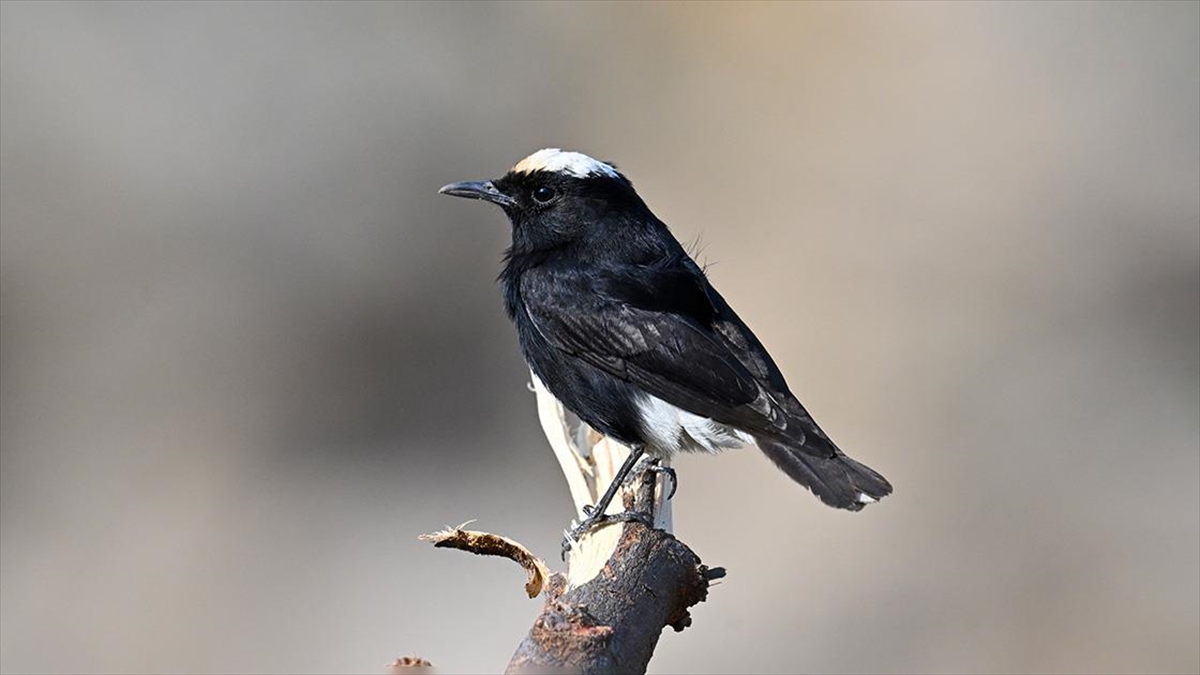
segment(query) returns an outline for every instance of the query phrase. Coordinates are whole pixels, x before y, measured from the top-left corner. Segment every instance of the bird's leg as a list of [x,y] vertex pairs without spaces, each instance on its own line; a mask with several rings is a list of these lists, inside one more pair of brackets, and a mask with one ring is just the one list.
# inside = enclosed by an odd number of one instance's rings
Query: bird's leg
[[[588,516],[584,523],[598,519],[602,519],[608,507],[637,462],[644,453],[644,446],[634,446],[631,450],[629,455],[617,472],[605,492],[594,507],[584,507],[584,513]],[[581,529],[585,531],[591,527]]]
[[633,521],[642,522],[652,526],[652,521],[645,514],[625,512],[608,516],[605,512],[638,461],[644,453],[644,446],[632,446],[629,455],[617,472],[605,492],[594,506],[584,506],[582,510],[586,516],[583,521],[566,533],[563,543],[563,559],[575,541],[595,527],[606,522],[619,521],[628,522]]

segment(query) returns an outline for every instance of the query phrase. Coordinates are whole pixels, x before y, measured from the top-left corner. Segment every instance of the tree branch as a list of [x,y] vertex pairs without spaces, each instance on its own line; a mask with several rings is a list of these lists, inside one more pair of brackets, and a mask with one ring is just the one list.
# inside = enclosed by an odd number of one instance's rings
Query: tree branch
[[[607,527],[622,530],[615,551],[596,578],[572,588],[561,574],[552,576],[544,609],[510,661],[507,673],[562,671],[585,673],[644,673],[664,627],[669,626],[680,632],[691,623],[689,608],[706,598],[710,580],[723,576],[723,570],[709,570],[690,549],[667,532],[633,522]],[[647,470],[639,475],[636,495],[626,501],[626,509],[649,514],[653,506],[657,473]]]
[[[663,630],[667,625],[679,632],[691,624],[690,608],[706,598],[710,582],[724,576],[724,569],[703,566],[696,554],[671,534],[671,508],[660,473],[648,464],[640,464],[607,513],[638,512],[655,524],[653,528],[636,521],[614,521],[585,534],[569,548],[567,575],[553,574],[546,585],[547,597],[542,611],[510,661],[506,672],[644,673]],[[583,507],[596,503],[629,453],[629,449],[598,434],[571,416],[534,375],[533,380],[542,427],[565,475],[579,519],[584,518]],[[421,537],[437,546],[456,548],[479,554],[507,556],[524,566],[530,577],[525,589],[534,597],[546,572],[545,565],[517,542],[492,534],[468,531],[459,528]]]

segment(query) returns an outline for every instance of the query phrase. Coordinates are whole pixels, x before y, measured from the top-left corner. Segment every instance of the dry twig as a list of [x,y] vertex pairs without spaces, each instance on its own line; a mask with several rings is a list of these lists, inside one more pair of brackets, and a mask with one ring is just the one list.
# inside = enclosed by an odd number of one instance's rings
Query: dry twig
[[505,557],[517,562],[527,572],[526,592],[530,598],[538,597],[551,573],[546,565],[523,545],[509,538],[494,534],[478,531],[464,530],[460,528],[448,528],[435,533],[419,535],[419,539],[430,542],[436,547],[450,548],[467,551],[479,555]]

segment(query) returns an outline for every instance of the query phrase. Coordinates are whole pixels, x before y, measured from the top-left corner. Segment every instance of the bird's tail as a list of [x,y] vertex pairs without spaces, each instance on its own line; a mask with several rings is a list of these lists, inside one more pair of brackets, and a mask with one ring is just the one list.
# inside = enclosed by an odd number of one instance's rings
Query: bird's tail
[[855,511],[861,510],[865,505],[876,501],[892,493],[892,485],[877,472],[847,456],[835,448],[833,457],[818,457],[769,439],[759,439],[758,446],[778,467],[799,483],[810,490],[828,506]]

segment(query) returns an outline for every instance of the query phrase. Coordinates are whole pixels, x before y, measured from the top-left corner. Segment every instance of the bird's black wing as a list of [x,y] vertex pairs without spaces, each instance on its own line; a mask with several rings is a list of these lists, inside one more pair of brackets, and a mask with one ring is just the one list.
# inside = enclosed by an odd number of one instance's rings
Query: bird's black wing
[[596,367],[678,407],[752,433],[789,436],[787,414],[710,327],[717,313],[707,293],[707,281],[682,264],[651,266],[625,266],[613,270],[564,267],[538,269],[522,277],[521,293],[526,312],[538,333],[553,348]]

